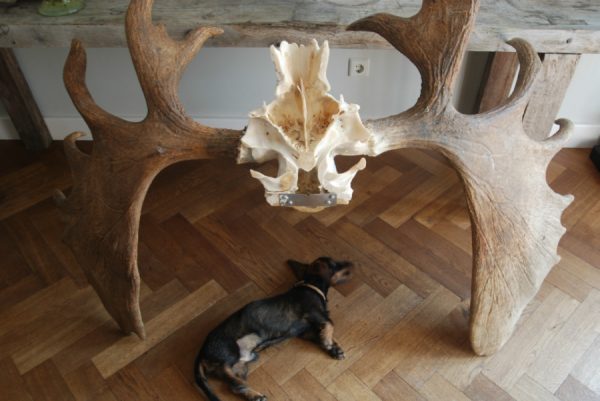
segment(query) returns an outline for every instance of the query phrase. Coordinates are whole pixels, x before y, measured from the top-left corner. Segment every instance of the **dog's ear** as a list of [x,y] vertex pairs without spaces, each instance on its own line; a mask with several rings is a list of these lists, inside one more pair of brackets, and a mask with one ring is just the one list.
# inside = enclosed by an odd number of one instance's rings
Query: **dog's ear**
[[293,260],[288,260],[287,263],[288,265],[292,270],[295,276],[301,281],[304,277],[309,265]]
[[351,279],[352,277],[353,264],[351,262],[347,262],[337,262],[336,271],[331,277],[330,284],[333,286],[343,283]]

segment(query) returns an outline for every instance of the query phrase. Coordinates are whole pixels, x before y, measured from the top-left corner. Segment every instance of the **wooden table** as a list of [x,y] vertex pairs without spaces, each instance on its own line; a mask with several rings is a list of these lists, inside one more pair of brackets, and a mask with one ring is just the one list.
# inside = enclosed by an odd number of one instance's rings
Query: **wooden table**
[[[264,47],[282,40],[305,42],[310,38],[327,39],[332,47],[363,48],[384,48],[390,45],[375,34],[343,32],[346,24],[367,15],[383,11],[408,17],[418,11],[421,2],[417,0],[383,0],[367,2],[356,0],[330,0],[326,2],[303,0],[156,0],[154,18],[166,24],[170,33],[178,38],[197,24],[216,25],[224,28],[225,33],[208,44],[214,46]],[[509,38],[520,37],[529,41],[537,51],[544,54],[544,70],[526,117],[533,136],[537,138],[546,136],[549,132],[580,55],[584,53],[600,53],[600,2],[595,0],[483,0],[468,50],[500,52],[510,49],[504,44]],[[31,1],[19,2],[14,6],[0,9],[0,83],[0,96],[4,99],[11,118],[28,147],[35,149],[44,148],[50,141],[50,136],[10,48],[21,47],[68,47],[72,38],[78,37],[89,47],[126,47],[123,22],[128,0],[89,0],[86,8],[73,16],[50,18],[40,16],[35,12],[39,2]],[[508,95],[516,69],[517,63],[513,53],[495,53],[490,58],[480,94],[480,110],[488,109]]]

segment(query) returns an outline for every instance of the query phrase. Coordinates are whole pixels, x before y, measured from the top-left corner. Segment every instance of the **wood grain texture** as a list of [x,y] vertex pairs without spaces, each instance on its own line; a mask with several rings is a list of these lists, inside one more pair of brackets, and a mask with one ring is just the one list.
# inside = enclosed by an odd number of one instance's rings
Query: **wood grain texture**
[[544,140],[550,136],[552,128],[569,85],[573,76],[580,57],[578,54],[570,54],[566,55],[558,54],[544,54],[541,70],[533,87],[529,102],[523,118],[523,122],[525,130],[530,137],[539,141]]
[[23,141],[27,149],[37,151],[45,149],[51,144],[52,138],[46,125],[43,117],[34,99],[28,84],[19,66],[12,49],[8,48],[4,48],[0,46],[0,97],[13,124],[16,130]]
[[546,172],[550,160],[560,149],[574,127],[569,120],[558,120],[560,131],[544,141],[533,140],[527,133],[522,120],[540,65],[539,58],[529,43],[520,38],[507,42],[516,49],[520,64],[519,75],[515,89],[507,100],[491,110],[472,116],[461,114],[451,104],[453,88],[478,6],[478,1],[447,0],[443,1],[424,1],[421,11],[410,19],[384,14],[378,14],[353,23],[348,29],[378,32],[416,65],[422,77],[422,91],[417,103],[410,109],[397,115],[366,122],[365,126],[373,133],[372,154],[377,155],[392,149],[411,147],[435,149],[447,157],[459,173],[465,186],[473,233],[473,274],[470,339],[474,351],[481,355],[494,353],[508,340],[522,311],[535,294],[549,271],[559,260],[556,249],[565,230],[560,221],[562,213],[574,198],[557,194],[547,185]]
[[[347,216],[353,224],[381,232],[402,226],[408,234],[401,240],[379,238],[412,254],[412,262],[430,266],[461,299],[468,298],[471,290],[470,340],[475,353],[482,355],[496,352],[509,338],[525,306],[532,299],[552,266],[560,260],[555,250],[565,230],[559,218],[574,197],[554,193],[546,182],[546,167],[572,131],[572,122],[559,119],[560,131],[542,142],[528,136],[522,120],[541,64],[531,45],[521,38],[507,42],[516,49],[521,68],[513,95],[492,109],[474,116],[461,115],[452,105],[454,85],[479,6],[479,0],[425,0],[419,12],[409,19],[380,12],[352,23],[347,30],[377,32],[414,63],[422,76],[422,91],[415,105],[403,113],[367,123],[370,139],[360,143],[359,149],[373,156],[405,146],[437,150],[450,160],[465,185],[469,215],[458,208],[449,220],[465,230],[473,221],[473,278],[470,271],[450,264],[451,274],[439,271],[445,260],[467,259],[468,240],[437,227],[448,236],[463,239],[449,241],[437,236],[440,247],[423,262],[419,249],[435,235],[410,219],[420,208],[419,198],[436,197],[457,182],[455,174],[440,158],[425,156],[423,160],[410,160],[424,169],[413,169],[399,177],[412,176],[414,186],[398,185],[398,191],[390,191],[399,178],[380,190],[381,196],[363,203]],[[67,218],[66,240],[111,315],[125,332],[145,336],[139,305],[139,273],[137,265],[138,231],[143,199],[156,173],[180,160],[233,156],[238,149],[241,132],[208,128],[189,119],[179,101],[177,90],[182,71],[207,39],[223,31],[204,26],[188,33],[185,39],[176,42],[167,34],[165,26],[152,24],[152,0],[132,0],[126,19],[128,44],[148,108],[148,116],[140,123],[127,122],[107,113],[94,103],[85,85],[85,53],[80,42],[75,41],[65,67],[65,86],[91,130],[96,142],[91,154],[83,153],[74,142],[81,133],[72,134],[65,142],[75,184],[68,199],[59,191],[55,198]],[[204,238],[198,238],[210,252],[212,245],[205,240],[212,238],[220,252],[242,252],[250,263],[238,268],[268,291],[278,288],[286,282],[275,268],[286,250],[269,246],[277,240],[245,215],[215,233],[209,225]],[[369,261],[315,219],[295,213],[287,223],[297,224],[318,239],[306,247],[324,249],[357,262],[357,274],[385,297],[397,286],[397,279],[390,273],[363,270]],[[198,221],[220,207],[219,200],[229,204],[251,187],[239,178],[224,198],[190,199],[182,204],[184,219]],[[187,270],[178,275],[192,290],[206,282],[211,272]],[[244,234],[242,247],[225,240],[234,231]],[[430,174],[440,182],[421,183]],[[202,252],[196,252],[195,258],[202,259]]]
[[[140,245],[146,246],[144,261],[153,259],[166,264],[157,272],[140,269],[143,292],[140,308],[148,323],[148,337],[154,332],[154,320],[164,322],[163,339],[126,358],[130,363],[105,380],[92,360],[125,341],[115,322],[108,316],[90,285],[75,282],[62,262],[37,249],[49,242],[45,226],[56,218],[45,188],[32,189],[31,196],[44,199],[34,205],[24,197],[11,217],[34,219],[30,232],[40,231],[37,241],[17,248],[12,237],[0,230],[0,248],[6,257],[0,259],[1,274],[19,263],[7,250],[36,254],[47,265],[55,264],[62,278],[50,285],[41,279],[42,272],[32,271],[19,280],[7,273],[0,275],[0,299],[10,300],[0,308],[0,401],[32,400],[122,401],[140,399],[200,401],[205,400],[193,385],[193,359],[207,333],[232,312],[253,300],[274,294],[295,282],[283,260],[291,256],[306,260],[327,249],[312,246],[321,242],[316,232],[302,231],[303,225],[321,223],[363,257],[363,271],[387,272],[396,279],[385,293],[368,276],[357,275],[349,285],[330,292],[331,316],[335,323],[336,339],[345,347],[347,358],[341,362],[328,358],[311,344],[289,341],[262,353],[250,372],[249,383],[275,400],[351,399],[355,395],[387,401],[428,401],[444,394],[464,395],[473,400],[511,400],[596,401],[600,394],[600,328],[592,313],[577,312],[582,305],[590,312],[592,292],[600,290],[600,269],[586,261],[573,244],[599,240],[598,228],[589,232],[586,239],[572,238],[570,251],[561,246],[560,275],[550,275],[520,318],[514,336],[492,357],[475,356],[468,344],[468,301],[461,300],[446,287],[447,282],[422,265],[404,259],[405,253],[380,238],[412,236],[418,223],[433,234],[422,237],[420,255],[437,254],[439,233],[418,218],[437,203],[453,206],[436,214],[436,223],[463,230],[463,223],[454,217],[467,207],[461,185],[456,186],[454,200],[444,203],[447,193],[435,197],[436,191],[427,191],[421,206],[405,224],[395,228],[378,218],[378,227],[354,225],[347,217],[352,211],[339,206],[336,221],[327,226],[314,215],[293,224],[295,211],[267,206],[261,188],[250,188],[236,202],[236,210],[218,209],[192,223],[170,204],[190,192],[212,191],[216,197],[228,196],[229,182],[216,187],[203,179],[188,187],[190,177],[201,177],[212,164],[201,160],[174,165],[160,174],[149,189],[148,199],[163,198],[141,217]],[[248,233],[226,229],[238,220],[241,227],[252,221],[271,237],[271,248],[280,248],[275,258],[268,247],[257,249],[252,260],[269,261],[270,268],[281,281],[278,288],[260,289],[264,279],[242,275],[234,282],[223,274],[238,275],[249,261],[238,251],[221,252],[222,241],[242,245]],[[382,170],[388,178],[399,179],[407,168],[422,170],[425,181],[436,182],[451,166],[431,151],[393,150],[366,167],[366,181]],[[551,168],[565,175],[551,184],[555,190],[567,193],[597,174],[584,149],[563,149],[551,163]],[[9,162],[20,142],[0,142],[0,156],[11,174],[33,162],[25,152]],[[203,297],[190,295],[210,281],[219,285],[222,298],[196,315],[192,307],[204,305]],[[589,216],[598,199],[582,196],[574,200],[572,216]],[[471,269],[471,261],[448,251],[444,266],[454,266],[453,272]],[[54,146],[57,168],[37,173],[52,181],[67,164],[60,149]],[[363,380],[359,361],[364,359],[376,367],[376,378]],[[208,248],[197,236],[209,238],[205,226],[223,237]],[[224,175],[235,175],[240,166],[215,162]],[[213,275],[198,255],[221,265],[223,271]],[[553,383],[570,370],[555,394],[538,381]],[[225,386],[215,387],[223,401],[237,400]],[[206,282],[188,286],[195,267]],[[380,213],[405,200],[390,197]],[[292,358],[290,372],[282,375],[276,370]],[[533,367],[538,358],[551,362],[546,370]],[[134,336],[126,339],[136,347],[146,344]],[[380,195],[364,191],[363,203]],[[445,294],[433,305],[430,298],[441,290]],[[587,284],[579,288],[572,276]],[[179,191],[170,192],[182,177]],[[17,367],[33,366],[25,374]],[[538,371],[545,380],[531,378]],[[169,280],[156,279],[162,271]],[[392,343],[389,332],[400,336]]]
[[76,146],[76,140],[83,133],[73,133],[64,143],[75,183],[68,199],[59,191],[54,198],[64,214],[67,222],[65,238],[108,311],[126,333],[134,332],[143,339],[145,335],[139,304],[139,274],[137,264],[137,251],[139,220],[143,199],[154,176],[165,167],[182,160],[234,156],[240,134],[236,131],[210,128],[195,122],[185,114],[177,95],[179,81],[185,68],[209,37],[219,34],[222,30],[205,27],[189,32],[185,39],[177,42],[170,38],[163,25],[152,24],[152,0],[133,0],[127,18],[128,41],[133,62],[146,99],[148,114],[142,122],[134,123],[123,120],[108,113],[95,104],[85,84],[86,54],[80,41],[75,40],[65,66],[64,77],[66,87],[78,110],[90,127],[94,141],[94,147],[91,154],[84,153]]
[[[180,38],[197,25],[218,26],[225,30],[224,35],[212,41],[210,45],[262,47],[285,40],[292,42],[308,42],[311,38],[328,39],[331,45],[337,47],[388,47],[387,43],[376,36],[362,33],[343,33],[345,26],[355,20],[374,13],[385,12],[407,17],[416,13],[421,5],[419,0],[394,1],[390,0],[377,0],[366,3],[337,1],[317,2],[307,0],[263,1],[228,0],[216,2],[203,1],[187,2],[164,0],[157,4],[155,15],[157,20],[167,25],[174,37]],[[482,11],[469,44],[469,50],[482,51],[511,51],[504,41],[516,37],[527,37],[538,51],[557,53],[600,53],[600,7],[595,0],[576,0],[568,2],[525,0],[517,3],[507,0],[484,0]],[[92,47],[126,47],[125,33],[122,24],[127,7],[127,0],[88,1],[86,8],[73,16],[56,18],[44,18],[37,15],[35,2],[23,2],[0,15],[0,47],[67,47],[72,37],[76,36]]]
[[516,53],[504,52],[495,52],[488,55],[488,60],[478,95],[478,109],[480,113],[490,110],[502,104],[508,98],[516,76],[518,67],[518,59]]

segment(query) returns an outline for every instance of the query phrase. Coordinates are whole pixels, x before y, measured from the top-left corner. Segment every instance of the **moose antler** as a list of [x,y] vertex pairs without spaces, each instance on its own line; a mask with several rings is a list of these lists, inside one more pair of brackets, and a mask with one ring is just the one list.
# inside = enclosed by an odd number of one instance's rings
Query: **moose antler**
[[163,25],[153,25],[151,16],[153,0],[131,0],[126,19],[126,33],[131,56],[147,103],[148,113],[143,122],[128,122],[108,113],[95,103],[85,84],[86,58],[85,50],[79,41],[74,40],[64,70],[64,81],[71,98],[92,132],[94,146],[91,154],[86,154],[79,150],[74,141],[84,134],[78,132],[70,135],[65,142],[65,149],[72,172],[74,185],[68,199],[58,190],[55,197],[67,220],[65,238],[108,311],[126,333],[135,332],[140,338],[145,336],[139,305],[139,275],[137,265],[138,229],[142,203],[150,183],[159,171],[169,165],[182,160],[221,157],[236,158],[241,136],[241,131],[210,128],[195,122],[185,112],[178,98],[178,85],[183,71],[207,39],[222,32],[219,28],[202,27],[190,32],[181,42],[171,39]]
[[568,120],[558,120],[560,131],[544,141],[532,140],[524,130],[522,119],[540,63],[536,53],[526,41],[517,38],[508,42],[517,52],[521,67],[516,86],[510,98],[494,109],[480,115],[462,115],[451,104],[453,87],[478,6],[478,0],[424,0],[421,12],[409,19],[383,14],[374,15],[350,24],[348,30],[364,30],[378,33],[415,63],[422,76],[422,94],[414,107],[400,114],[364,123],[372,133],[372,149],[375,154],[402,147],[418,147],[438,150],[449,159],[462,178],[465,188],[472,222],[474,269],[472,289],[470,334],[472,347],[480,355],[492,354],[508,340],[524,308],[535,294],[552,266],[558,262],[557,245],[565,230],[560,221],[561,214],[574,198],[554,193],[546,182],[546,170],[549,162],[563,145],[573,127]]

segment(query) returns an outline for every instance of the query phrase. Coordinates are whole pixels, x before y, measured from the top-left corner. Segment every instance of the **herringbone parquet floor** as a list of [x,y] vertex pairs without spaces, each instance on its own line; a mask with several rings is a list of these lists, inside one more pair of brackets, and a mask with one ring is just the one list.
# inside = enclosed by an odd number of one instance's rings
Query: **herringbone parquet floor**
[[[368,168],[357,176],[353,203],[311,215],[267,206],[258,183],[250,179],[247,166],[235,166],[227,161],[189,162],[173,166],[158,177],[148,195],[141,224],[139,261],[143,283],[142,308],[149,339],[143,342],[134,337],[122,337],[82,275],[70,251],[60,242],[62,223],[49,198],[54,187],[68,189],[71,179],[58,144],[39,158],[25,153],[18,144],[2,142],[0,151],[0,400],[104,401],[155,400],[202,400],[192,383],[192,362],[205,334],[229,313],[251,300],[283,290],[295,281],[283,262],[290,257],[308,261],[321,254],[355,261],[359,271],[352,282],[331,292],[330,303],[338,340],[346,350],[347,360],[333,361],[313,345],[293,340],[263,352],[250,375],[250,384],[274,400],[312,401],[483,400],[552,400],[573,401],[600,400],[600,175],[587,159],[588,150],[563,150],[550,165],[548,177],[557,192],[575,194],[576,200],[562,218],[569,229],[560,245],[561,263],[553,269],[538,294],[526,309],[515,335],[502,351],[491,357],[476,357],[470,352],[467,334],[471,268],[470,226],[460,182],[443,157],[416,150],[396,151],[368,161]],[[224,401],[237,399],[217,384]]]

